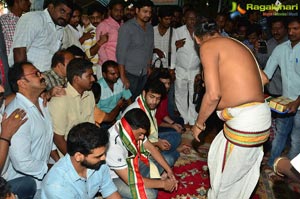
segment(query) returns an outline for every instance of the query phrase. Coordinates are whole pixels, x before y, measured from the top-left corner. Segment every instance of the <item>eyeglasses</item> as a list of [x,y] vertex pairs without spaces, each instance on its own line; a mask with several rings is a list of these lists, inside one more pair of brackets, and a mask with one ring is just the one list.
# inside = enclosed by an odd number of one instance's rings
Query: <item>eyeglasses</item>
[[38,70],[35,71],[31,73],[25,74],[21,77],[30,76],[28,75],[33,75],[33,74],[37,77],[41,77],[42,73]]

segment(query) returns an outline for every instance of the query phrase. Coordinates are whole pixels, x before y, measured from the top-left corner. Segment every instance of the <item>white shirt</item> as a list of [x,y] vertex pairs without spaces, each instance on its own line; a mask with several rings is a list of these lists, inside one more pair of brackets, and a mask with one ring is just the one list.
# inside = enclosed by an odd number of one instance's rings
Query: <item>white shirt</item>
[[[189,80],[195,81],[194,80],[195,75],[199,73],[200,69],[199,64],[200,66],[200,60],[198,54],[195,49],[195,44],[194,40],[191,36],[185,24],[182,26],[174,30],[172,38],[172,47],[171,64],[171,68],[175,68],[176,72],[176,79]],[[177,50],[176,52],[176,49],[175,42],[178,40],[182,39],[185,38],[185,45]]]
[[79,30],[75,29],[75,28],[68,24],[64,29],[64,31],[62,43],[63,43],[62,46],[63,49],[67,48],[73,45],[77,46],[78,47],[83,50],[83,48],[79,40],[83,33]]
[[[164,52],[165,58],[161,58],[162,62],[164,68],[168,68],[168,58],[169,46],[170,28],[169,28],[163,36],[159,33],[158,26],[154,26],[156,27],[153,27],[154,31],[154,48],[157,48]],[[154,56],[152,62],[153,64],[158,57],[159,56]]]
[[51,59],[55,52],[61,48],[63,33],[63,27],[55,25],[47,9],[42,11],[29,12],[21,16],[17,24],[14,36],[12,47],[9,56],[9,66],[13,65],[14,61],[13,56],[13,49],[16,48],[26,47],[27,55],[27,60],[31,62],[42,72],[50,70],[51,66]]
[[123,144],[119,136],[119,121],[118,121],[108,130],[109,132],[109,145],[106,156],[106,162],[110,168],[110,174],[112,178],[116,178],[120,177],[112,170],[119,170],[127,168],[127,164],[126,159],[128,156],[128,152],[124,145]]
[[281,70],[282,84],[282,95],[291,99],[296,100],[300,94],[300,42],[298,43],[292,48],[290,40],[289,40],[281,44],[276,47],[269,58],[264,71],[269,79],[271,79],[274,73],[278,66],[279,66]]
[[[112,170],[119,170],[124,169],[128,167],[127,164],[126,159],[128,156],[128,151],[121,141],[119,134],[119,124],[120,120],[119,120],[108,130],[110,135],[109,140],[109,145],[106,156],[106,162],[107,164],[110,168],[110,172],[111,178],[119,178],[119,176]],[[145,139],[143,140],[144,144],[147,140],[147,138],[145,135]]]
[[7,173],[7,180],[11,180],[26,175],[32,176],[36,179],[37,187],[39,190],[41,181],[48,170],[47,162],[48,162],[50,156],[50,152],[54,149],[52,124],[51,121],[50,114],[47,107],[44,107],[42,98],[39,99],[39,106],[42,112],[42,115],[37,107],[30,101],[26,97],[19,93],[17,93],[15,99],[7,106],[6,112],[9,116],[15,109],[19,108],[25,110],[28,120],[24,123],[14,135],[11,140],[11,145],[9,151],[9,156],[11,163],[8,168]]

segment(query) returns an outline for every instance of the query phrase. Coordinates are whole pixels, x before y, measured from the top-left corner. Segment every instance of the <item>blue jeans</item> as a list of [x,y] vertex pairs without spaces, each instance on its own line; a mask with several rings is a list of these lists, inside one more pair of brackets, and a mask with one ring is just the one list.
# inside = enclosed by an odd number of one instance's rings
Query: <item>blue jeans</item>
[[[163,128],[165,129],[169,129],[169,131],[160,131],[161,127],[159,127],[159,138],[167,140],[171,145],[170,149],[166,151],[161,151],[162,156],[164,157],[170,167],[174,167],[173,166],[180,155],[178,151],[177,152],[177,147],[180,145],[181,141],[181,134],[180,134],[173,129],[169,128]],[[157,167],[160,173],[162,173],[164,170],[159,163],[154,160],[153,161]]]
[[131,99],[133,102],[136,98],[136,97],[140,95],[141,94],[147,80],[147,75],[138,76],[131,74],[127,72],[126,71],[126,76],[128,79],[130,83],[130,87],[129,88],[132,94]]
[[[121,195],[122,199],[130,199],[132,198],[129,186],[121,179],[119,178],[114,178],[113,181],[117,188],[120,195]],[[146,178],[149,178],[150,176],[150,171],[149,167],[144,164],[143,162],[139,161],[139,170],[142,176]],[[151,189],[146,188],[145,190],[148,198],[151,199],[156,199],[158,191],[157,189]]]
[[27,176],[23,177],[21,177],[8,181],[9,186],[10,185],[12,193],[17,194],[19,199],[32,199],[34,196],[36,192],[36,184],[35,180],[31,177]]
[[296,111],[298,112],[294,115],[290,115],[286,117],[278,117],[276,118],[275,131],[275,137],[272,143],[271,155],[270,156],[268,163],[269,166],[273,166],[274,162],[275,159],[280,156],[286,145],[287,141],[290,135],[291,145],[291,147],[288,154],[289,159],[293,159],[294,157],[300,153],[300,111]]
[[175,109],[178,109],[176,108],[175,99],[175,94],[174,96],[175,88],[174,83],[175,82],[171,83],[170,88],[168,92],[168,112],[170,117],[173,118],[175,117]]

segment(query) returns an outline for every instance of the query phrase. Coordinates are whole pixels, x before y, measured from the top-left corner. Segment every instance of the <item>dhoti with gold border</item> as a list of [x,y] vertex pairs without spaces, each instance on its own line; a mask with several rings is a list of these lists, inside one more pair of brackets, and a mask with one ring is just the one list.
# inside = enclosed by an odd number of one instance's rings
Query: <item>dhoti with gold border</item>
[[212,143],[208,155],[208,164],[210,175],[211,188],[208,192],[208,199],[221,199],[225,198],[236,199],[249,199],[258,181],[260,173],[260,165],[264,154],[262,146],[265,141],[267,141],[271,124],[271,113],[267,103],[249,103],[233,108],[227,108],[221,111],[217,111],[218,116],[225,121],[224,128],[216,137]]

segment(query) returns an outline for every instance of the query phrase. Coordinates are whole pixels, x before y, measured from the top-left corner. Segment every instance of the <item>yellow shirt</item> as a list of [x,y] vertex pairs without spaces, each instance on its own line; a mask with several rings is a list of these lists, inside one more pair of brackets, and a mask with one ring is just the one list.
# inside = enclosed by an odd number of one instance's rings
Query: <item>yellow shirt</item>
[[68,83],[66,89],[66,95],[59,97],[53,97],[48,104],[50,113],[52,118],[53,127],[54,133],[59,135],[63,135],[66,140],[70,129],[74,126],[80,123],[84,122],[88,122],[95,123],[94,116],[94,112],[95,102],[93,93],[90,91],[85,91],[82,96],[76,91],[70,83]]

